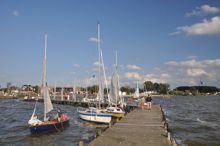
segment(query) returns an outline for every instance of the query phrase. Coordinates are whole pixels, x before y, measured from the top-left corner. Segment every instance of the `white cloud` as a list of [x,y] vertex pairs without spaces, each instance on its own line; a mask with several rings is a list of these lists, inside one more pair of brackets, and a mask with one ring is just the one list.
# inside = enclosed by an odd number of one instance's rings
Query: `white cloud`
[[81,66],[79,64],[75,64],[74,63],[73,67],[77,68]]
[[208,65],[213,66],[220,67],[220,59],[216,59],[214,60],[205,60],[201,62],[205,64]]
[[[99,71],[99,62],[97,61],[93,63],[93,66],[92,71],[96,71],[95,72]],[[103,66],[105,67],[105,71],[109,70],[108,69],[108,67],[107,66]],[[101,72],[103,70],[101,65]]]
[[186,17],[194,16],[198,16],[210,14],[215,14],[220,12],[220,8],[209,6],[211,5],[204,4],[206,5],[203,5],[199,7],[198,7],[194,10],[192,12],[188,13],[185,14]]
[[[92,42],[98,43],[98,38],[92,37],[91,38],[90,36],[89,41]],[[101,38],[100,41],[101,42],[102,42]]]
[[184,68],[188,67],[195,68],[204,68],[209,66],[220,67],[220,59],[214,59],[198,61],[194,59],[190,60],[182,61],[177,62],[179,61],[170,61],[165,63],[166,65],[179,67],[181,68],[185,67]]
[[99,62],[97,61],[92,64],[97,67],[99,66]]
[[93,66],[92,71],[98,72],[99,70],[99,62],[97,61],[93,63]]
[[176,62],[178,61],[171,61],[164,63],[171,66],[184,67],[201,67],[204,65],[200,63],[202,62],[199,62],[194,59],[191,60],[183,61]]
[[136,65],[127,65],[126,68],[130,70],[142,70],[142,68]]
[[97,44],[98,40],[99,39],[92,37],[88,39],[90,40],[88,41],[95,42],[96,42]]
[[176,86],[183,85],[198,85],[200,79],[202,79],[205,84],[207,85],[216,86],[220,86],[220,83],[217,82],[220,80],[220,73],[219,75],[220,69],[220,59],[199,60],[191,59],[193,60],[177,61],[170,61],[166,63],[164,63],[168,66],[162,71],[166,73],[171,77],[166,79],[168,80],[168,84],[169,83]]
[[170,75],[165,73],[158,73],[160,74],[156,73],[158,74],[146,74],[144,77],[144,81],[150,81],[154,83],[168,83],[168,81],[170,77]]
[[193,76],[194,77],[198,76],[199,77],[203,75],[206,75],[207,74],[206,71],[202,70],[204,69],[198,68],[189,68],[191,69],[187,69],[187,71],[186,71],[188,76]]
[[205,5],[201,6],[201,11],[206,14],[214,14],[220,12],[220,9],[216,7],[213,7],[208,5]]
[[15,17],[20,15],[20,12],[17,10],[13,10],[12,15],[15,16]]
[[[142,83],[145,81],[150,81],[160,83],[167,83],[171,85],[171,88],[174,88],[178,86],[182,86],[184,85],[188,86],[195,85],[199,85],[200,78],[203,81],[204,85],[220,87],[220,58],[218,59],[211,59],[203,60],[193,59],[189,59],[177,61],[170,61],[165,63],[165,66],[155,68],[152,71],[146,70],[142,72],[137,71],[123,72],[127,70],[121,70],[120,79],[120,83],[122,86],[126,85],[130,85],[137,81]],[[98,61],[93,64],[96,72],[98,71]],[[110,80],[110,75],[108,78],[108,84]],[[191,58],[195,58],[197,57],[193,57]],[[94,84],[94,79],[93,82]]]
[[125,78],[129,79],[130,80],[141,80],[141,75],[140,77],[139,73],[135,72],[129,72],[125,73]]
[[212,18],[211,19],[211,20],[204,19],[202,22],[194,24],[190,26],[183,26],[177,27],[177,31],[170,34],[173,35],[174,35],[182,33],[186,33],[188,35],[204,35],[219,34],[220,32],[220,17],[216,16]]

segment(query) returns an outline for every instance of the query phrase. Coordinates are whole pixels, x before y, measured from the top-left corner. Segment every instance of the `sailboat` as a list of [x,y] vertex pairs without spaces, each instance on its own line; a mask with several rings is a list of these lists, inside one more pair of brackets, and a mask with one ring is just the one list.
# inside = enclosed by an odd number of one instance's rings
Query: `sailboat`
[[138,82],[136,84],[136,90],[134,96],[134,98],[138,99],[140,97],[139,93],[139,89]]
[[136,86],[135,93],[133,95],[130,99],[130,100],[139,101],[140,99],[139,88],[138,83],[137,81]]
[[72,95],[72,99],[75,103],[77,101],[76,98],[76,92],[75,85],[75,81],[74,79],[73,91]]
[[104,65],[102,55],[102,51],[100,47],[100,27],[98,22],[98,39],[97,44],[98,42],[99,61],[99,91],[97,95],[99,105],[98,108],[90,107],[84,111],[78,111],[79,117],[84,120],[92,122],[101,123],[105,123],[107,124],[111,122],[112,114],[106,113],[102,110],[100,105],[103,100],[104,96],[104,90],[103,85],[101,79],[101,68],[102,66],[104,76],[105,76],[104,67]]
[[[125,114],[125,112],[120,108],[123,107],[123,102],[122,97],[120,97],[119,93],[120,89],[119,78],[118,72],[117,59],[117,50],[116,52],[116,63],[113,67],[113,73],[111,79],[110,94],[109,105],[111,105],[107,108],[107,112],[112,114],[112,117],[120,118],[124,116]],[[121,105],[121,107],[117,106],[120,105]]]
[[85,96],[86,97],[82,98],[82,102],[87,103],[89,103],[91,100],[92,102],[92,100],[88,98],[88,82],[87,84],[88,80],[86,80],[86,89]]
[[56,85],[55,83],[54,90],[54,94],[53,92],[54,96],[53,94],[53,100],[57,99],[56,98]]
[[64,94],[63,96],[64,90],[63,86],[62,88],[61,86],[61,99],[63,102],[64,98]]
[[60,131],[60,129],[63,129],[68,125],[69,119],[66,115],[59,110],[58,109],[57,118],[51,119],[49,118],[47,114],[54,109],[51,101],[48,88],[46,82],[46,58],[47,40],[47,34],[45,34],[45,44],[44,53],[43,68],[42,87],[42,93],[44,101],[44,118],[42,121],[39,119],[38,118],[36,114],[35,115],[37,104],[37,100],[35,104],[34,110],[30,119],[28,122],[30,130],[31,133],[34,134],[46,132],[53,131]]

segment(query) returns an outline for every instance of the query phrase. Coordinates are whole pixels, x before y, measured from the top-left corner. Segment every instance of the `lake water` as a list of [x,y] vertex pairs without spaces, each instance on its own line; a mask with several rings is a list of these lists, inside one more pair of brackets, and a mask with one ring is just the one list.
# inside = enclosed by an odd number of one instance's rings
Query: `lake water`
[[184,96],[182,97],[178,96],[167,99],[169,98],[158,97],[154,98],[154,102],[161,104],[165,112],[165,114],[171,130],[173,134],[176,139],[178,144],[185,146],[220,146],[220,96],[206,96],[196,97]]
[[[80,140],[83,140],[85,144],[88,144],[95,136],[98,130],[103,129],[107,126],[100,124],[98,125],[89,123],[78,118],[77,107],[70,106],[66,105],[54,105],[54,108],[60,108],[64,110],[70,118],[70,122],[69,126],[62,132],[56,132],[48,134],[32,135],[30,133],[27,122],[32,114],[35,102],[24,102],[17,99],[12,99],[8,100],[4,99],[0,99],[0,145],[13,146],[42,146],[46,145],[47,146],[78,146]],[[184,146],[220,146],[220,97],[214,96],[190,97],[180,97],[176,96],[169,99],[161,97],[156,97],[152,100],[156,103],[161,104],[165,112],[168,123],[171,130],[179,145]],[[38,102],[38,112],[42,113],[43,104]]]
[[[70,122],[68,127],[64,131],[60,132],[56,132],[48,134],[32,135],[30,133],[29,128],[27,123],[33,111],[34,106],[35,102],[24,102],[17,99],[12,99],[8,100],[0,100],[0,145],[13,146],[78,146],[80,140],[83,140],[86,145],[93,139],[97,132],[97,131],[102,129],[107,126],[102,124],[97,125],[89,123],[78,118],[77,109],[76,107],[65,105],[54,105],[54,109],[58,107],[65,111],[70,118]],[[38,109],[42,109],[37,112],[42,113],[43,104],[38,102]]]

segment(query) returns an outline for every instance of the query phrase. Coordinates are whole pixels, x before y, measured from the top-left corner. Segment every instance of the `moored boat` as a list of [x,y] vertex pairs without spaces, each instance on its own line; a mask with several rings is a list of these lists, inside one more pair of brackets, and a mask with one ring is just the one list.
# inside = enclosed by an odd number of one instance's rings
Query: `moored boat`
[[[103,60],[102,51],[100,47],[100,27],[98,22],[98,36],[97,40],[98,46],[99,64],[99,90],[97,96],[98,103],[98,107],[97,108],[91,107],[87,109],[84,111],[78,111],[79,117],[84,120],[92,122],[101,123],[110,123],[112,118],[112,114],[108,113],[105,113],[105,110],[102,110],[100,106],[102,104],[100,103],[104,101],[104,96],[103,79],[103,75],[106,82],[106,86],[107,86],[107,82],[106,80],[104,64]],[[88,101],[88,98],[84,98],[87,99]],[[102,74],[101,72],[102,69]]]
[[35,113],[36,111],[37,103],[37,99],[35,105],[34,110],[30,119],[28,122],[30,130],[31,133],[34,134],[41,133],[45,132],[56,131],[64,129],[67,125],[69,121],[69,118],[60,110],[58,110],[58,112],[52,120],[47,114],[53,110],[53,106],[51,101],[48,88],[46,82],[46,56],[47,40],[47,36],[45,33],[45,46],[44,53],[43,70],[42,87],[42,91],[44,103],[44,118],[42,122],[40,119],[39,120]]
[[[125,113],[122,109],[121,107],[123,107],[125,103],[124,102],[123,97],[119,95],[120,89],[119,77],[118,73],[117,58],[117,51],[116,53],[116,63],[113,67],[113,73],[111,79],[110,93],[109,102],[109,106],[106,110],[107,112],[112,114],[112,118],[113,117],[119,118],[124,117]],[[118,106],[119,105],[121,106]]]
[[101,110],[98,109],[93,107],[91,107],[89,108],[84,111],[78,111],[79,117],[84,120],[92,122],[101,123],[105,123],[107,124],[111,122],[112,114],[106,113]]
[[49,120],[42,122],[39,121],[38,124],[34,124],[36,125],[32,124],[34,123],[30,124],[30,132],[33,134],[43,133],[47,132],[58,131],[64,130],[68,125],[69,123],[69,119],[67,116],[65,119],[61,119],[61,121],[56,120],[58,119]]
[[119,118],[124,117],[125,113],[121,108],[117,107],[110,106],[112,107],[108,107],[106,111],[107,111],[107,112],[112,114],[112,117]]

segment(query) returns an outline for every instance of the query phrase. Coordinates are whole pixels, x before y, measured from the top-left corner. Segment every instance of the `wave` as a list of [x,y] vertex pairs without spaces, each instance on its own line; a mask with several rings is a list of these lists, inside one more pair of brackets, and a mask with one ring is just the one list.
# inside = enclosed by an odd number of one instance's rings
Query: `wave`
[[205,121],[198,118],[196,120],[200,123],[205,126],[212,127],[218,127],[218,124],[211,122]]

